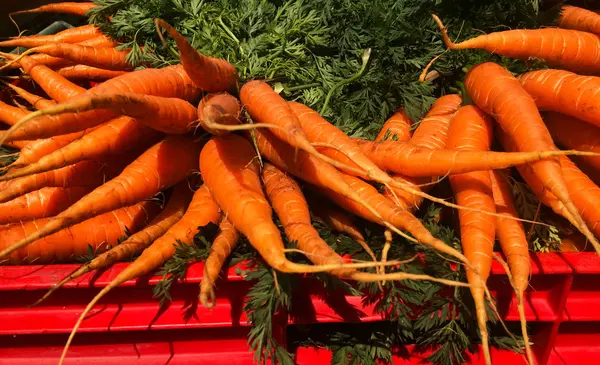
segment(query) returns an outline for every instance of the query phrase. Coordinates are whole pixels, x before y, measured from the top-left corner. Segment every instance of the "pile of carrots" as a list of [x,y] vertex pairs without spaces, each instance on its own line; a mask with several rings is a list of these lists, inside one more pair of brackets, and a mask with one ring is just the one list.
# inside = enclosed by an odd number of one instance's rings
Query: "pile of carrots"
[[[217,299],[213,287],[220,271],[242,234],[271,268],[288,274],[321,272],[356,281],[425,280],[470,287],[476,305],[486,362],[491,364],[484,303],[496,237],[500,243],[519,303],[529,362],[534,363],[527,339],[522,302],[530,271],[527,236],[517,212],[507,178],[513,165],[541,202],[573,224],[600,254],[600,190],[592,172],[600,172],[600,102],[595,96],[600,87],[600,33],[600,14],[566,5],[556,28],[504,31],[453,44],[440,19],[434,15],[448,49],[481,48],[500,55],[522,59],[539,58],[556,68],[533,71],[515,76],[496,63],[487,62],[474,66],[464,79],[470,103],[457,93],[440,97],[417,125],[400,108],[390,117],[374,141],[351,138],[306,105],[284,99],[264,80],[238,80],[235,64],[201,55],[175,29],[159,18],[154,21],[160,35],[165,31],[175,40],[181,56],[180,64],[158,69],[131,70],[126,60],[127,54],[91,24],[52,35],[23,37],[0,42],[0,47],[29,47],[22,55],[3,53],[3,70],[21,69],[44,92],[42,97],[10,83],[6,88],[21,101],[12,105],[0,102],[0,120],[8,126],[0,134],[0,143],[19,150],[18,159],[3,168],[0,185],[0,260],[5,264],[68,262],[92,245],[99,255],[56,285],[43,299],[73,278],[140,255],[91,301],[75,327],[62,354],[61,363],[83,318],[101,297],[118,285],[153,271],[174,255],[176,243],[188,245],[212,223],[220,226],[208,256],[200,292],[201,303],[210,308]],[[387,256],[388,247],[378,259],[348,214],[372,221],[413,242],[431,247],[466,266],[468,283],[403,272],[385,273],[386,267],[401,264]],[[425,199],[459,210],[462,253],[434,237],[414,214]],[[312,225],[311,213],[321,218],[331,229],[351,235],[371,256],[374,262],[347,262],[326,243]],[[32,10],[84,15],[94,4],[60,3]],[[448,176],[455,198],[455,204],[427,194],[433,184]],[[287,240],[297,242],[297,250],[286,249],[280,230],[273,221],[273,209],[282,224]],[[301,251],[314,265],[291,262],[285,255],[291,251]],[[74,83],[74,79],[103,81],[88,89]],[[160,193],[168,197],[162,207],[153,199]],[[494,140],[499,142],[504,151],[491,151]]]

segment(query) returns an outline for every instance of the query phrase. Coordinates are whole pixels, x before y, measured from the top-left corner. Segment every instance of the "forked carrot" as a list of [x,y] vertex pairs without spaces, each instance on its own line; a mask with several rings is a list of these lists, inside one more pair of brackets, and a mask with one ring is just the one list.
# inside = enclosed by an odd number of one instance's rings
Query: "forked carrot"
[[188,208],[180,220],[169,228],[166,232],[147,248],[142,253],[137,259],[122,271],[90,301],[73,328],[59,360],[59,365],[63,363],[70,345],[79,327],[93,306],[108,292],[127,281],[145,275],[161,265],[175,253],[176,243],[191,245],[196,234],[203,233],[203,229],[211,224],[217,224],[221,216],[220,208],[212,198],[204,185],[196,191]]
[[146,226],[138,232],[133,234],[120,244],[97,256],[90,262],[82,266],[53,286],[37,301],[31,306],[36,306],[46,299],[54,292],[62,287],[67,283],[89,272],[109,267],[119,261],[123,261],[141,252],[153,242],[164,234],[172,226],[181,219],[187,209],[193,194],[186,180],[174,186],[172,195],[164,209]]
[[[86,255],[90,245],[98,252],[102,252],[114,245],[125,236],[126,232],[135,232],[144,226],[160,209],[156,203],[147,201],[131,206],[119,209],[102,214],[81,222],[67,229],[62,230],[34,242],[27,247],[14,252],[1,260],[3,264],[11,264],[18,265],[26,263],[45,264],[57,262],[67,262],[77,256]],[[27,236],[49,222],[52,218],[46,218],[33,221],[12,224],[0,231],[0,249],[5,249],[12,242],[17,241]]]
[[409,140],[411,136],[412,121],[409,116],[405,113],[403,109],[399,109],[384,123],[381,129],[375,139],[375,141],[391,140],[395,140],[405,142]]
[[28,9],[15,12],[8,14],[12,16],[20,14],[27,14],[43,12],[56,13],[75,15],[85,16],[89,10],[97,6],[97,5],[92,2],[63,2],[59,3],[55,3],[43,5],[36,8]]
[[[570,149],[600,153],[600,127],[589,124],[573,117],[558,113],[552,112],[547,112],[542,114],[545,123],[553,139],[559,146]],[[600,171],[600,157],[586,156],[578,156],[584,162],[598,171]]]
[[84,41],[97,36],[102,35],[101,31],[95,26],[91,25],[86,25],[78,27],[69,28],[52,35],[35,35],[24,37],[17,37],[4,41],[0,41],[0,47],[22,47],[29,48],[41,46],[50,43],[76,43]]
[[443,41],[447,48],[452,50],[461,49],[483,49],[499,55],[525,60],[532,58],[538,58],[544,60],[547,64],[581,73],[590,73],[594,74],[600,72],[600,53],[596,51],[600,46],[600,38],[594,34],[580,31],[556,28],[520,29],[501,31],[479,36],[459,43],[453,43],[447,34],[447,30],[441,21],[436,15],[432,15],[441,31]]
[[578,75],[578,74],[563,70],[549,69],[527,72],[519,76],[519,80],[527,93],[533,97],[538,108],[542,110],[553,111],[572,116],[597,126],[600,126],[600,104],[596,96],[598,88],[600,88],[600,77]]
[[[466,89],[476,105],[489,114],[493,116],[501,127],[515,143],[518,151],[548,151],[557,150],[549,132],[545,126],[533,99],[523,88],[517,79],[504,68],[494,63],[488,62],[475,66],[468,72],[465,82]],[[531,165],[539,179],[543,182],[544,186],[560,200],[576,222],[576,226],[594,246],[600,254],[600,244],[589,229],[569,195],[568,189],[562,176],[560,164],[556,158],[541,161],[533,162]]]
[[[458,214],[460,223],[460,236],[464,254],[480,274],[467,269],[467,279],[470,284],[471,293],[475,303],[477,321],[481,337],[483,351],[486,364],[491,364],[491,358],[489,346],[489,335],[487,329],[487,315],[485,305],[485,299],[484,286],[490,274],[497,218],[481,213],[459,210]],[[493,132],[492,119],[474,105],[460,107],[453,119],[449,129],[446,147],[457,150],[482,151],[487,151],[491,148]],[[484,170],[452,175],[449,178],[458,204],[467,206],[485,212],[496,212],[493,195],[490,175],[489,171]]]
[[273,222],[271,208],[262,191],[262,186],[259,175],[256,153],[250,143],[240,136],[231,134],[226,136],[213,137],[204,147],[200,155],[200,170],[205,183],[214,198],[222,209],[224,213],[240,233],[244,234],[252,245],[272,268],[283,272],[306,273],[320,272],[352,267],[374,267],[373,263],[358,264],[313,266],[291,262],[285,256],[283,243],[279,231]]
[[137,120],[129,117],[121,117],[105,124],[83,135],[65,146],[45,155],[35,162],[18,169],[12,170],[0,177],[0,181],[5,181],[33,174],[40,173],[76,163],[83,160],[92,160],[112,155],[114,157],[135,147],[150,147],[163,138],[164,134],[146,126]]
[[225,60],[216,58],[208,57],[203,55],[190,45],[186,38],[170,25],[162,19],[155,19],[155,23],[159,36],[162,38],[161,28],[166,30],[171,37],[175,40],[180,56],[181,63],[189,76],[199,88],[210,93],[217,92],[223,92],[233,90],[237,82],[237,72],[234,66]]
[[[529,282],[530,268],[529,246],[528,244],[525,230],[521,222],[511,219],[507,219],[498,217],[496,220],[496,234],[502,250],[507,259],[509,270],[517,299],[517,303],[521,324],[521,328],[525,345],[528,360],[531,365],[535,363],[532,354],[527,331],[526,319],[524,309],[524,294]],[[514,204],[510,186],[503,175],[501,171],[490,171],[491,180],[494,202],[498,213],[504,214],[510,217],[517,217],[518,215]]]
[[56,72],[60,75],[70,80],[75,79],[94,80],[94,81],[110,79],[127,73],[127,71],[108,70],[85,65],[77,64],[79,65],[68,66],[57,69]]
[[[54,218],[34,233],[17,242],[0,252],[0,258],[35,241],[48,235],[100,214],[150,198],[159,192],[185,179],[188,173],[197,166],[197,158],[200,146],[188,138],[169,136],[150,148],[131,163],[116,177],[100,186]],[[83,161],[77,164],[83,163],[89,161]]]
[[561,5],[561,13],[557,21],[559,27],[565,29],[570,29],[593,33],[600,35],[600,15],[590,10],[579,7],[568,5]]
[[6,202],[0,204],[0,225],[50,217],[60,213],[93,189],[89,187],[73,187],[69,188],[53,187],[46,187],[39,190],[31,192]]
[[225,134],[229,131],[214,127],[215,123],[222,125],[233,125],[240,124],[241,106],[239,100],[227,93],[219,93],[217,94],[208,94],[201,100],[198,106],[198,120],[201,126],[208,132],[214,135],[220,135]]
[[199,301],[207,308],[213,308],[216,302],[216,297],[213,286],[224,264],[231,253],[237,245],[239,238],[239,233],[232,223],[224,216],[219,225],[219,232],[212,243],[209,254],[204,264],[204,272],[200,286]]

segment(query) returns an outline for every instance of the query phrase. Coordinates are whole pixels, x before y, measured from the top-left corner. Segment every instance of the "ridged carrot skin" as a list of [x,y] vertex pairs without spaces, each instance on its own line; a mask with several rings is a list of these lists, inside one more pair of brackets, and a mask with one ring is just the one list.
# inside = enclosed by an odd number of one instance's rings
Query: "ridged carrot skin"
[[600,38],[594,34],[575,30],[556,28],[521,29],[501,31],[479,36],[459,43],[453,43],[448,36],[445,27],[437,18],[438,25],[442,31],[443,40],[447,48],[454,50],[459,49],[483,49],[495,54],[525,60],[532,58],[542,59],[550,66],[569,70],[580,73],[595,74],[600,73],[600,52],[596,51],[600,48]]
[[132,66],[126,60],[129,51],[116,50],[116,48],[83,46],[84,45],[65,43],[53,43],[31,48],[26,52],[47,54],[51,56],[65,59],[78,64],[82,64],[95,67],[113,70],[133,70]]
[[[570,116],[553,112],[547,112],[542,114],[546,125],[552,137],[557,144],[567,149],[600,153],[600,127],[595,126]],[[598,171],[600,171],[600,157],[586,156],[576,156]]]
[[73,187],[69,188],[55,187],[46,187],[41,189],[24,195],[0,204],[0,224],[6,224],[50,217],[58,214],[63,211],[93,189],[89,187]]
[[600,77],[584,76],[562,70],[551,69],[528,72],[519,76],[519,80],[524,89],[532,96],[536,104],[539,109],[557,112],[572,116],[597,126],[600,126],[600,103],[597,97],[597,91],[600,86]]
[[[161,209],[155,202],[142,202],[135,205],[102,214],[41,239],[22,249],[14,252],[9,256],[2,259],[0,263],[16,265],[27,264],[45,264],[71,261],[74,257],[86,255],[90,244],[95,251],[102,252],[108,248],[117,244],[119,239],[123,238],[127,231],[135,233],[147,223]],[[46,218],[33,221],[13,224],[0,231],[0,249],[4,249],[13,243],[34,232],[52,219]]]
[[600,15],[590,10],[574,6],[566,5],[561,6],[561,14],[557,21],[558,25],[560,28],[577,30],[591,33],[600,34]]
[[45,45],[49,43],[78,43],[103,34],[97,27],[90,25],[85,25],[79,27],[69,28],[52,35],[37,35],[15,38],[4,41],[0,41],[0,47],[21,47],[30,48]]
[[[238,244],[239,237],[239,233],[232,223],[224,216],[219,225],[219,232],[212,243],[209,254],[204,264],[204,272],[200,287],[200,291],[199,300],[205,307],[210,308],[214,307],[216,298],[214,292],[213,287],[225,263],[232,252]],[[210,297],[211,301],[208,300]]]
[[58,3],[55,3],[43,5],[39,7],[15,12],[11,13],[11,15],[34,13],[45,12],[50,13],[54,13],[69,14],[74,15],[85,16],[89,10],[97,6],[97,5],[91,2],[62,2]]
[[240,124],[241,109],[241,105],[238,99],[227,93],[212,93],[214,94],[209,94],[202,98],[198,106],[198,120],[201,126],[208,132],[214,135],[221,135],[229,133],[229,131],[210,127],[210,123],[216,123],[226,125],[233,125]]
[[[11,246],[0,253],[0,257],[10,253],[11,251],[27,245],[36,240],[90,218],[97,215],[151,198],[161,191],[185,179],[189,172],[197,166],[197,158],[200,147],[189,138],[169,136],[148,149],[131,163],[125,167],[117,177],[103,184],[58,215],[36,232]],[[26,180],[30,176],[22,178]]]
[[[485,306],[485,299],[484,285],[490,274],[496,229],[496,217],[485,214],[485,212],[496,213],[491,181],[490,172],[485,170],[449,176],[449,180],[455,195],[457,204],[482,211],[480,212],[459,210],[460,231],[461,243],[465,255],[477,272],[467,269],[467,277],[476,307],[477,321],[480,329],[486,362],[489,358],[489,349],[487,329],[487,316]],[[492,142],[493,130],[492,120],[476,106],[462,106],[455,115],[449,129],[446,147],[459,151],[489,151]]]
[[403,109],[400,109],[393,114],[383,125],[381,129],[375,139],[375,141],[391,140],[395,140],[405,142],[409,140],[411,136],[412,121],[409,116],[405,113]]
[[175,41],[179,51],[181,63],[190,77],[199,88],[210,93],[229,91],[233,90],[237,82],[237,72],[234,66],[225,60],[216,58],[208,57],[203,55],[190,45],[186,38],[165,21],[160,19],[155,19],[156,27],[164,28]]
[[94,81],[110,79],[119,76],[124,75],[128,71],[122,71],[110,70],[84,65],[77,64],[79,65],[68,66],[55,70],[58,74],[70,80],[75,79],[94,80]]
[[[516,145],[518,151],[551,151],[557,149],[547,128],[544,124],[533,98],[509,72],[498,64],[487,62],[474,67],[468,72],[465,82],[466,89],[476,105],[495,119],[502,129]],[[576,226],[600,253],[600,243],[594,236],[585,223],[569,195],[568,189],[563,177],[558,159],[554,158],[530,163],[533,169],[546,188],[552,192],[564,205],[576,222]]]
[[35,162],[16,170],[12,170],[0,177],[0,182],[20,177],[52,170],[84,160],[91,160],[119,155],[135,147],[150,147],[163,138],[164,134],[148,127],[135,119],[128,117],[121,117],[105,124],[84,135],[59,149],[48,153]]

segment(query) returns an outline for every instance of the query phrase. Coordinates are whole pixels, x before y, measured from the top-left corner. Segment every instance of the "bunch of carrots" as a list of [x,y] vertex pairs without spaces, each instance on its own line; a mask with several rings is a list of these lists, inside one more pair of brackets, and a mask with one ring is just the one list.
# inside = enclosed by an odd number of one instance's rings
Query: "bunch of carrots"
[[[565,5],[557,28],[501,31],[453,44],[440,19],[434,16],[449,50],[480,48],[506,57],[542,59],[555,68],[533,71],[515,76],[496,63],[487,62],[474,66],[465,77],[466,95],[451,94],[440,97],[417,125],[400,108],[390,117],[374,141],[351,138],[306,105],[284,99],[264,80],[239,80],[235,64],[200,54],[170,24],[155,18],[158,34],[165,32],[175,40],[180,53],[180,64],[157,69],[132,70],[127,62],[127,50],[117,50],[116,43],[90,24],[48,36],[21,37],[0,42],[0,46],[30,48],[21,55],[0,53],[6,60],[0,69],[20,69],[44,92],[42,97],[10,83],[7,87],[22,103],[0,103],[0,120],[8,126],[0,134],[0,144],[19,150],[17,160],[3,167],[0,183],[0,260],[5,264],[68,262],[92,245],[99,255],[57,284],[40,301],[71,280],[88,272],[139,256],[89,303],[73,330],[61,358],[61,364],[83,318],[104,295],[118,285],[151,272],[174,255],[176,242],[188,245],[212,223],[220,227],[209,252],[200,289],[200,301],[209,308],[217,301],[213,288],[220,271],[243,234],[267,265],[281,272],[300,274],[322,272],[354,281],[427,280],[454,286],[468,286],[474,298],[486,362],[490,361],[484,302],[496,238],[506,258],[506,269],[517,296],[529,362],[533,364],[522,307],[530,270],[527,235],[515,207],[508,179],[513,166],[543,204],[575,226],[600,254],[600,190],[592,172],[600,172],[600,102],[594,97],[600,86],[600,30],[600,14]],[[439,252],[466,267],[468,283],[405,272],[384,272],[401,263],[387,256],[391,239],[378,259],[348,215],[354,215],[384,226],[388,238],[394,233]],[[414,214],[425,199],[459,210],[462,253],[434,237]],[[371,256],[374,262],[347,262],[326,243],[312,225],[311,212],[335,230],[351,235]],[[58,3],[31,10],[84,15],[94,5],[86,3]],[[429,195],[431,186],[448,176],[456,203]],[[282,224],[286,239],[297,243],[297,250],[286,249],[282,234],[273,221],[273,209]],[[303,253],[312,265],[293,262],[285,256],[290,251]],[[74,79],[103,81],[87,89],[74,83]],[[162,206],[153,199],[160,193],[168,197]],[[491,150],[497,140],[505,151]]]

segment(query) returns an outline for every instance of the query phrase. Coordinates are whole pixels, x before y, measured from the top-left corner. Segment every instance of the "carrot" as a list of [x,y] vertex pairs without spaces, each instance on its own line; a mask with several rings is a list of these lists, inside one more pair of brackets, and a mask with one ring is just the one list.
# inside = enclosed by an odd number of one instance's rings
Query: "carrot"
[[363,235],[354,222],[345,212],[332,204],[320,194],[310,193],[312,194],[306,194],[306,199],[311,209],[312,214],[327,226],[331,230],[346,234],[361,246],[374,261],[377,260],[375,255],[367,243]]
[[[34,62],[38,65],[42,65],[52,69],[68,66],[74,64],[70,61],[62,58],[57,57],[53,57],[45,54],[34,54],[26,57],[31,61]],[[22,60],[17,63],[13,63],[9,65],[5,65],[7,70],[18,69],[22,67]],[[19,55],[3,53],[0,52],[0,54],[3,58],[11,60],[12,59],[16,59]]]
[[226,260],[237,245],[239,238],[239,233],[232,223],[224,216],[219,225],[219,232],[212,243],[209,254],[204,264],[204,272],[200,287],[200,291],[199,300],[206,308],[210,308],[214,307],[216,300],[216,296],[214,292],[213,286]]
[[[263,193],[258,170],[258,163],[255,152],[250,143],[240,136],[230,134],[225,136],[213,137],[205,146],[200,155],[200,170],[206,184],[212,195],[236,229],[247,237],[249,241],[267,263],[274,269],[284,272],[307,273],[327,271],[343,268],[338,265],[327,266],[315,266],[293,263],[285,257],[283,243],[278,230],[271,218],[272,213],[271,208]],[[355,267],[374,267],[374,263],[356,265]],[[298,156],[298,162],[302,159]]]
[[95,26],[91,25],[85,25],[79,27],[69,28],[55,34],[49,35],[36,35],[24,37],[17,37],[4,41],[0,41],[0,47],[22,47],[29,48],[41,46],[50,43],[76,43],[84,41],[97,36],[102,35],[101,31]]
[[165,135],[146,126],[137,120],[129,117],[118,118],[99,127],[68,144],[42,157],[36,162],[19,169],[11,171],[0,177],[0,181],[4,181],[33,174],[40,173],[76,163],[83,160],[92,160],[106,157],[110,155],[114,157],[135,147],[150,146],[158,142]]
[[1,69],[8,67],[10,64],[18,62],[25,56],[34,53],[41,53],[65,59],[75,63],[107,69],[114,70],[133,70],[132,66],[128,63],[127,58],[129,51],[119,50],[115,48],[83,46],[78,44],[64,43],[51,43],[29,49],[0,68]]
[[[62,230],[34,242],[26,248],[19,250],[4,258],[1,264],[9,264],[18,265],[26,263],[45,264],[71,261],[73,257],[85,255],[90,245],[96,252],[103,252],[108,248],[115,245],[125,236],[126,232],[135,232],[144,226],[159,211],[159,206],[153,202],[142,202],[135,205],[102,214],[75,225],[68,229]],[[27,236],[51,220],[51,218],[12,224],[0,231],[1,244],[0,249],[4,249],[13,242]]]
[[[6,86],[10,88],[14,91],[22,98],[26,101],[32,106],[36,109],[40,109],[45,108],[56,105],[56,102],[44,98],[38,95],[33,94],[24,89],[17,86],[11,83],[7,83]],[[15,122],[23,116],[19,116],[21,117],[16,118]]]
[[598,73],[600,69],[600,53],[596,51],[600,46],[600,38],[594,34],[586,32],[556,28],[524,29],[501,31],[479,36],[460,43],[453,43],[448,36],[447,31],[441,21],[436,15],[432,15],[442,33],[442,39],[447,48],[452,50],[461,49],[483,49],[489,52],[503,56],[526,60],[530,58],[536,58],[544,60],[548,65],[583,73]]
[[54,218],[44,226],[37,231],[0,252],[0,258],[43,237],[97,215],[150,198],[162,190],[171,186],[184,179],[189,172],[197,165],[196,159],[200,147],[188,138],[176,137],[169,136],[150,148],[131,163],[116,177],[100,186]]
[[[306,255],[309,260],[317,265],[343,265],[343,258],[339,255],[320,237],[318,232],[311,224],[308,205],[297,183],[290,177],[273,165],[266,163],[261,173],[267,195],[281,221],[288,239],[297,242],[299,249]],[[402,272],[383,275],[359,272],[352,268],[332,270],[332,274],[360,281],[377,281],[387,278],[394,280],[407,280],[405,279],[438,281],[450,285],[465,286],[464,283],[443,280],[424,275],[414,275]]]
[[[527,329],[523,303],[524,293],[529,283],[530,267],[529,247],[523,225],[517,220],[497,217],[496,222],[496,235],[499,241],[501,248],[507,259],[509,270],[517,299],[522,331],[528,360],[530,364],[534,365],[533,355],[531,351]],[[491,184],[496,211],[509,217],[519,217],[514,205],[511,188],[500,171],[490,171]]]
[[[542,114],[545,123],[554,141],[559,145],[565,148],[600,153],[600,128],[572,117],[563,114],[552,112],[547,112]],[[600,172],[600,158],[589,156],[579,156],[580,159],[596,170]]]
[[31,9],[23,10],[15,12],[8,14],[11,16],[19,14],[27,14],[43,12],[56,13],[75,15],[85,16],[89,10],[97,6],[97,5],[91,2],[62,2],[60,3],[55,3],[43,5],[39,7]]
[[241,107],[239,100],[227,93],[221,93],[217,94],[208,94],[201,100],[198,106],[198,119],[201,126],[208,132],[214,135],[221,135],[228,132],[218,128],[213,128],[215,123],[223,125],[233,125],[240,124]]
[[591,33],[600,34],[600,15],[590,10],[574,6],[566,5],[561,5],[561,14],[557,21],[558,25],[560,28],[577,30]]
[[[549,133],[543,122],[533,99],[523,88],[517,79],[502,67],[494,63],[488,62],[477,65],[468,72],[465,82],[466,89],[476,105],[484,111],[494,117],[500,126],[516,144],[519,151],[548,151],[557,150]],[[558,160],[554,159],[549,159],[531,163],[536,175],[543,182],[544,186],[560,200],[577,224],[576,226],[594,246],[600,254],[600,244],[588,228],[570,197],[567,187],[563,178]]]
[[[447,132],[451,121],[454,115],[462,103],[462,98],[457,94],[448,94],[436,100],[424,118],[419,123],[413,135],[408,142],[417,147],[436,149],[440,149],[445,147]],[[383,189],[383,195],[406,208],[416,209],[422,204],[423,196],[406,191],[408,190],[386,185]],[[399,174],[395,174],[394,179],[398,183],[406,185],[418,191],[427,192],[431,185],[426,185],[435,181],[435,177],[417,178]]]
[[0,100],[0,121],[10,126],[14,125],[20,119],[28,115],[28,112],[22,109],[5,103]]
[[567,71],[550,69],[548,70],[532,71],[519,76],[519,80],[524,89],[533,97],[538,108],[542,110],[553,111],[572,116],[594,125],[600,126],[600,104],[597,100],[596,93],[600,85],[600,77],[583,76]]
[[112,162],[102,161],[83,161],[62,168],[28,176],[9,181],[2,182],[0,185],[0,203],[5,202],[27,193],[46,187],[95,187],[101,185],[107,178],[111,178],[117,175],[123,168],[128,159],[132,160],[131,156],[125,156],[117,160],[111,158]]
[[190,45],[186,38],[165,21],[157,18],[155,21],[156,28],[162,40],[161,28],[166,30],[171,37],[175,40],[180,56],[181,63],[189,76],[199,88],[211,93],[216,92],[230,91],[235,88],[237,81],[237,72],[234,66],[225,60],[209,57],[203,55]]
[[56,72],[60,75],[68,79],[74,79],[97,80],[104,80],[123,75],[128,72],[125,71],[108,70],[85,65],[77,64],[79,65],[68,66],[60,68]]
[[[86,91],[83,87],[79,86],[59,75],[57,73],[46,66],[36,63],[31,57],[23,57],[19,62],[24,69],[26,73],[30,75],[33,80],[44,90],[49,97],[56,101],[61,102],[68,100],[72,96],[82,93]],[[18,55],[6,54],[3,53],[2,55],[12,60],[16,59]]]
[[381,141],[389,139],[394,140],[402,141],[404,142],[409,140],[411,135],[412,120],[406,114],[403,109],[399,109],[385,122],[377,136],[376,135],[375,141]]
[[73,187],[69,188],[53,187],[46,187],[39,190],[31,192],[6,202],[0,204],[0,224],[5,224],[44,218],[53,216],[63,211],[90,191],[90,187]]
[[[8,131],[2,134],[0,141],[39,138],[45,138],[58,134],[72,133],[82,129],[94,127],[104,122],[106,118],[92,119],[93,114],[83,112],[93,111],[97,114],[109,111],[105,115],[111,116],[124,115],[132,117],[152,128],[159,131],[171,134],[183,134],[193,129],[192,123],[197,119],[197,109],[187,101],[177,98],[167,98],[150,95],[131,93],[109,93],[107,94],[83,95],[69,102],[60,104],[29,114],[23,118]],[[62,114],[67,114],[71,118],[61,118]],[[27,123],[35,119],[35,123]]]
[[139,257],[122,271],[92,299],[80,316],[74,327],[64,348],[58,365],[63,363],[70,345],[76,332],[87,314],[103,296],[114,288],[128,281],[146,274],[158,267],[174,255],[177,242],[187,245],[193,244],[194,236],[199,233],[203,233],[207,226],[218,223],[221,213],[218,206],[211,196],[206,187],[202,187],[196,191],[188,208],[182,218],[168,229],[165,233],[144,250]]
[[[487,364],[491,364],[491,359],[489,351],[489,336],[487,330],[487,316],[485,306],[485,295],[483,287],[489,276],[491,268],[494,240],[496,229],[496,219],[484,214],[459,210],[460,232],[463,252],[480,276],[471,270],[467,269],[467,279],[470,284],[471,293],[475,303],[477,320],[482,340],[484,355]],[[491,148],[493,128],[491,119],[477,107],[469,105],[461,107],[457,112],[450,126],[446,146],[454,150],[487,151]],[[476,171],[462,174],[451,175],[449,179],[458,204],[468,206],[472,208],[495,213],[495,208],[489,171]]]
[[62,287],[67,283],[85,274],[94,270],[98,270],[112,266],[115,262],[122,261],[139,253],[168,231],[167,230],[181,219],[187,208],[193,195],[187,181],[182,181],[175,186],[168,202],[164,209],[146,226],[138,232],[133,234],[124,241],[107,251],[97,256],[87,264],[83,265],[52,287],[49,291],[31,306],[35,306],[39,304],[54,292]]

